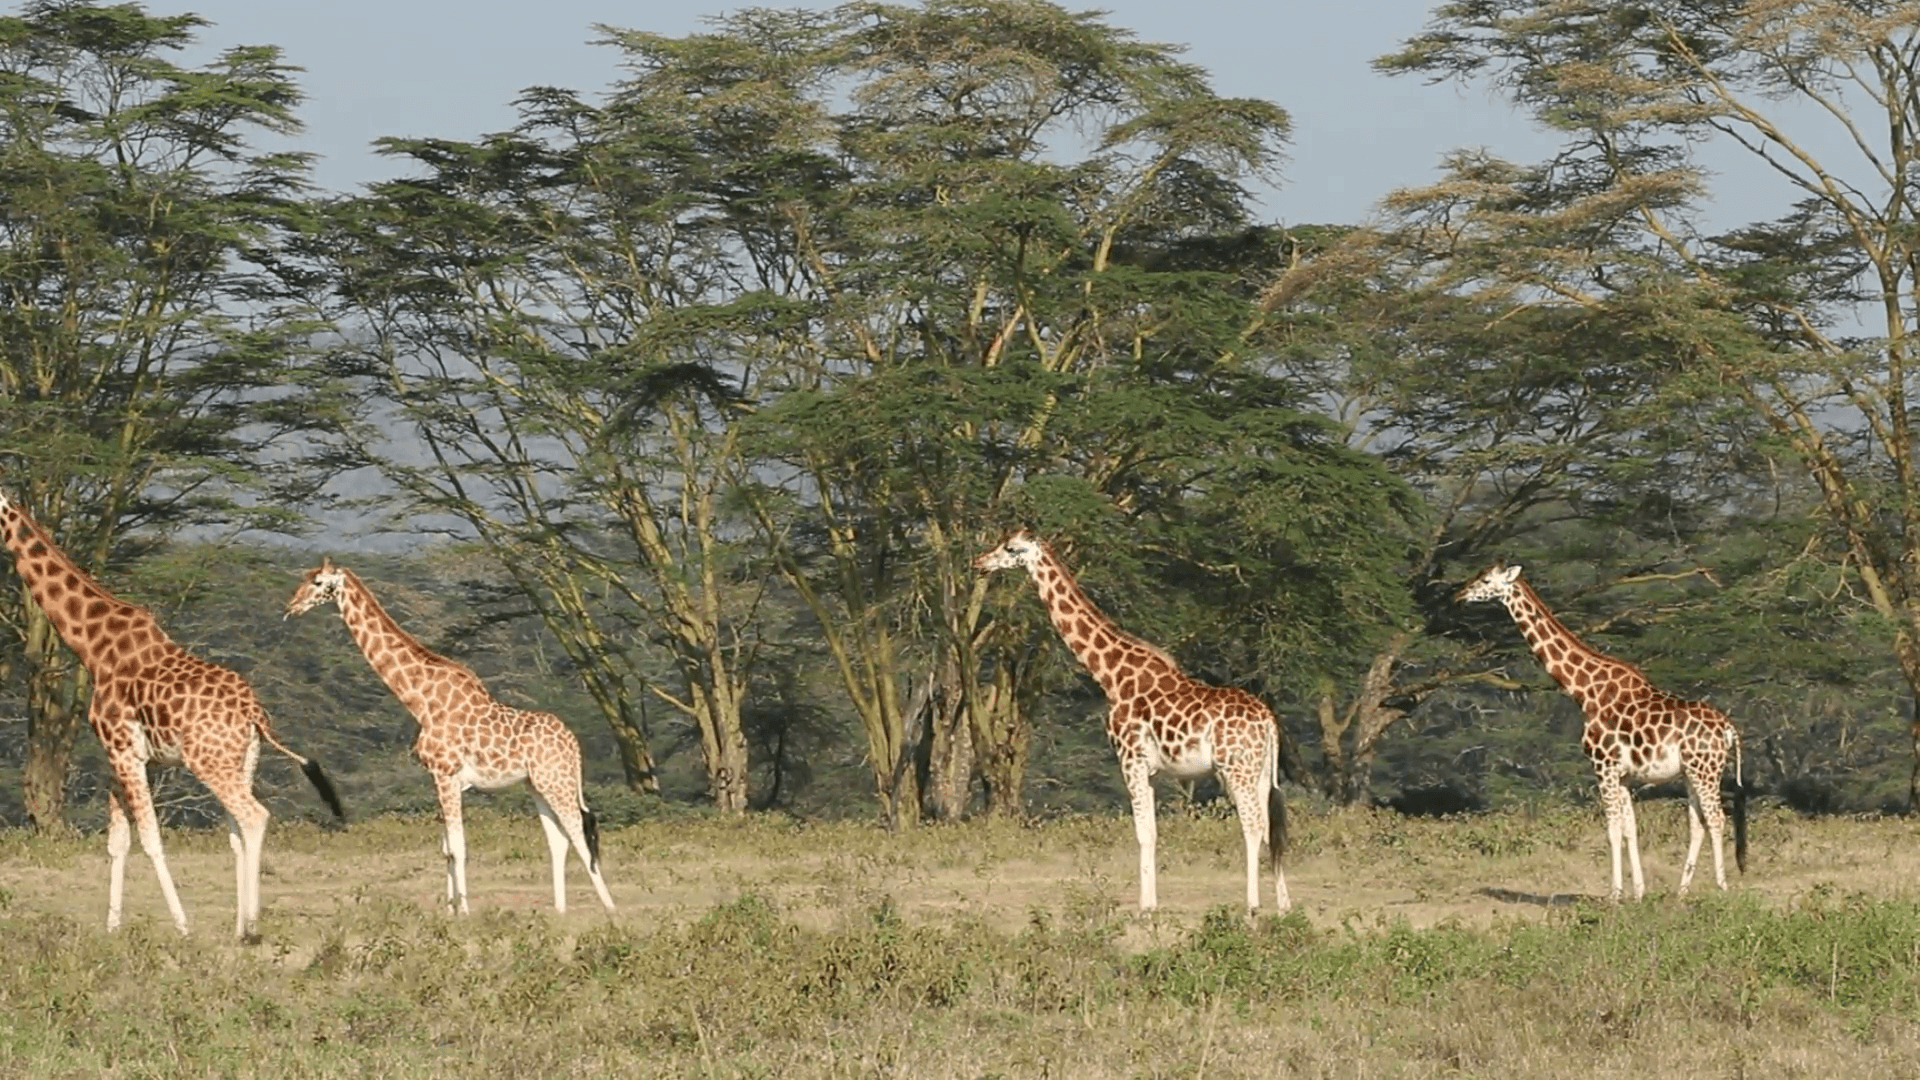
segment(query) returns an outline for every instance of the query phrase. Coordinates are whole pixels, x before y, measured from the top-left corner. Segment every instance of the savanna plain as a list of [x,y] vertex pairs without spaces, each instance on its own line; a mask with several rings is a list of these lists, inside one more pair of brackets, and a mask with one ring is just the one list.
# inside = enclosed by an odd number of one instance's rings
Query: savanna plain
[[1920,826],[1900,818],[1808,818],[1777,808],[1755,814],[1749,869],[1720,894],[1704,864],[1689,898],[1674,895],[1687,832],[1681,802],[1652,799],[1639,813],[1650,888],[1645,902],[1607,905],[1605,831],[1593,806],[1542,806],[1448,819],[1408,819],[1382,811],[1295,812],[1289,871],[1295,911],[1249,922],[1240,910],[1238,827],[1211,807],[1162,814],[1160,912],[1136,915],[1132,824],[1122,816],[974,823],[891,833],[870,825],[672,815],[604,829],[604,868],[621,910],[607,917],[574,864],[567,915],[552,913],[544,841],[527,807],[506,796],[469,814],[471,917],[444,914],[438,822],[428,816],[380,816],[337,830],[282,819],[268,834],[261,945],[234,944],[231,852],[223,830],[169,830],[165,841],[194,929],[177,936],[139,851],[129,863],[127,928],[106,934],[104,838],[0,833],[0,1076],[19,1077],[1523,1077],[1916,1077],[1920,1067]]

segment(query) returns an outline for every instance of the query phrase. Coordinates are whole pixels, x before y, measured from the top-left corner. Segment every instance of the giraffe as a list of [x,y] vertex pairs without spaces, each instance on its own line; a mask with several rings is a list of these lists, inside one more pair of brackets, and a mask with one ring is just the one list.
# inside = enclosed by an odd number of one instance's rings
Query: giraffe
[[1284,913],[1291,904],[1281,862],[1285,844],[1286,818],[1278,772],[1281,733],[1272,711],[1243,689],[1210,686],[1186,675],[1166,652],[1122,630],[1094,605],[1049,545],[1022,528],[974,561],[977,571],[1026,568],[1057,630],[1103,691],[1109,702],[1108,732],[1129,794],[1139,851],[1139,910],[1151,913],[1157,906],[1156,855],[1157,829],[1151,775],[1161,771],[1186,780],[1214,771],[1233,800],[1245,841],[1248,911],[1256,914],[1260,903],[1259,852],[1264,842],[1275,878],[1276,907]]
[[1502,601],[1550,676],[1581,705],[1585,719],[1582,748],[1595,769],[1609,836],[1612,870],[1610,899],[1622,899],[1622,846],[1626,848],[1636,901],[1645,896],[1635,813],[1627,783],[1660,782],[1684,771],[1688,791],[1690,839],[1678,889],[1683,896],[1691,885],[1704,833],[1711,835],[1716,884],[1727,889],[1722,856],[1724,815],[1719,790],[1729,750],[1733,754],[1735,773],[1733,816],[1736,863],[1744,873],[1747,855],[1745,789],[1741,776],[1741,740],[1738,730],[1724,714],[1708,704],[1681,700],[1656,689],[1636,667],[1603,654],[1581,641],[1551,614],[1531,586],[1520,578],[1521,567],[1497,563],[1459,591],[1462,602]]
[[399,627],[357,575],[327,559],[308,573],[286,607],[288,618],[332,601],[373,669],[414,716],[420,728],[412,753],[433,777],[443,821],[448,905],[462,915],[469,914],[462,794],[469,786],[491,791],[527,780],[550,849],[554,902],[557,913],[566,912],[565,866],[569,842],[582,860],[601,903],[610,912],[616,908],[600,872],[598,825],[582,794],[580,748],[575,736],[555,714],[515,709],[494,699],[476,674],[463,665],[432,652]]
[[345,818],[339,797],[321,766],[280,744],[252,688],[240,674],[192,655],[169,638],[148,610],[118,599],[77,566],[21,504],[0,491],[0,533],[30,594],[93,678],[88,722],[104,747],[113,776],[108,795],[109,889],[107,927],[111,932],[121,924],[126,862],[131,845],[129,819],[154,870],[176,929],[185,934],[187,919],[168,868],[147,776],[147,763],[183,764],[210,790],[228,815],[231,846],[235,857],[237,901],[235,933],[242,941],[258,941],[260,860],[270,812],[252,794],[261,738],[297,763],[336,817]]

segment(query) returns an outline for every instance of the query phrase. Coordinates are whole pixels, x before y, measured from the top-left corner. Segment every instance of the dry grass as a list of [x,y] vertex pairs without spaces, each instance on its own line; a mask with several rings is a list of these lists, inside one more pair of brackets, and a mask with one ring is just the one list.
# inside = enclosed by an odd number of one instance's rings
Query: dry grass
[[262,947],[231,945],[232,869],[224,833],[170,832],[168,851],[195,933],[173,935],[149,867],[136,852],[129,868],[127,932],[106,936],[103,841],[0,837],[0,1075],[63,1076],[1284,1076],[1920,1075],[1920,837],[1908,821],[1757,817],[1749,873],[1685,903],[1672,896],[1686,837],[1678,803],[1653,803],[1641,812],[1650,899],[1617,909],[1576,899],[1604,894],[1607,856],[1597,811],[1586,807],[1436,821],[1363,813],[1299,818],[1289,879],[1299,912],[1250,927],[1238,915],[1238,831],[1222,819],[1171,817],[1161,822],[1161,913],[1135,919],[1132,826],[1117,816],[1029,827],[991,822],[894,834],[866,826],[699,819],[607,830],[604,865],[621,913],[604,917],[577,869],[570,875],[572,912],[551,917],[543,838],[531,816],[481,810],[468,822],[473,919],[443,916],[437,823],[429,818],[373,820],[339,833],[280,823],[269,834]]

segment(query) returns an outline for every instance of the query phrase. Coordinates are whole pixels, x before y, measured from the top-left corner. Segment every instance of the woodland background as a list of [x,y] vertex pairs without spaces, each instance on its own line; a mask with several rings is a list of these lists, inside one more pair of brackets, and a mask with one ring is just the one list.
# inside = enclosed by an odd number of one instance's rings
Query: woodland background
[[[1907,809],[1920,657],[1920,507],[1908,352],[1916,322],[1920,5],[1871,2],[1452,2],[1376,68],[1506,96],[1564,139],[1552,159],[1517,163],[1462,149],[1425,188],[1395,193],[1369,221],[1281,227],[1258,214],[1249,190],[1279,181],[1291,128],[1283,103],[1223,98],[1178,53],[1089,14],[1023,0],[742,10],[687,38],[602,27],[627,75],[611,87],[527,89],[513,131],[383,141],[408,175],[351,193],[315,189],[299,141],[300,75],[268,44],[185,65],[198,18],[131,5],[29,2],[0,20],[0,480],[110,589],[151,607],[178,642],[253,679],[284,740],[327,763],[355,815],[429,809],[432,790],[406,756],[412,725],[328,612],[283,623],[281,605],[323,552],[354,568],[425,645],[473,665],[505,701],[558,711],[584,739],[594,807],[615,823],[687,806],[888,821],[1106,811],[1123,805],[1096,689],[1060,645],[1024,579],[979,577],[971,559],[1021,523],[1051,539],[1106,611],[1207,680],[1253,690],[1283,717],[1295,796],[1432,813],[1588,795],[1576,709],[1535,666],[1503,610],[1457,606],[1453,590],[1497,558],[1517,563],[1570,628],[1678,694],[1711,699],[1745,732],[1749,782],[1807,812]],[[85,726],[87,679],[7,569],[0,577],[0,821],[96,826],[104,772]],[[157,786],[171,821],[209,822],[216,809],[189,777],[166,773]],[[1712,195],[1735,186],[1785,192],[1769,217],[1720,222]],[[292,768],[265,760],[261,786],[277,814],[315,813]]]

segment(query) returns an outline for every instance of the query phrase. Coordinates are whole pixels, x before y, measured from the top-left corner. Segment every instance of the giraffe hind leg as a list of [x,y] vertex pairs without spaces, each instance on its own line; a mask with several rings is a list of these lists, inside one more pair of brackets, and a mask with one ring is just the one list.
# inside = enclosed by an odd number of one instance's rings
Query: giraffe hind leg
[[236,869],[236,939],[247,942],[258,941],[258,923],[261,911],[260,877],[265,836],[271,813],[252,793],[252,778],[258,759],[259,743],[256,738],[246,750],[238,772],[219,770],[213,763],[203,760],[189,760],[184,763],[205,783],[227,814]]
[[1222,768],[1220,779],[1231,796],[1242,831],[1245,851],[1246,887],[1246,904],[1249,915],[1257,914],[1259,907],[1261,854],[1269,839],[1271,827],[1266,815],[1269,808],[1262,796],[1266,786],[1259,775],[1241,767]]
[[[599,868],[597,823],[574,791],[571,801],[554,801],[536,788],[535,803],[549,843],[556,912],[565,912],[565,864],[569,846],[579,855],[604,909],[612,913],[616,908]],[[562,807],[572,807],[574,812],[568,814]],[[554,792],[556,798],[566,793]]]

